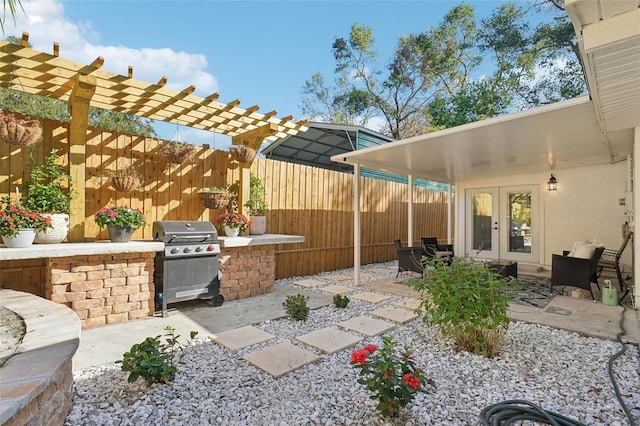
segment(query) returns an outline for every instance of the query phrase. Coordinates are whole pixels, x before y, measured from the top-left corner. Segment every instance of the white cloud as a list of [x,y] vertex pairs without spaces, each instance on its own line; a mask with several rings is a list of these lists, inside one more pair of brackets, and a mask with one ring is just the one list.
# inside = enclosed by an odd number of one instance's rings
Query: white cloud
[[154,83],[160,80],[163,76],[167,76],[167,86],[177,90],[181,90],[191,85],[196,85],[196,95],[207,96],[218,91],[217,78],[206,70],[208,65],[207,59],[203,54],[183,52],[177,52],[169,48],[155,49],[124,46],[108,46],[100,44],[100,34],[95,31],[90,22],[74,23],[65,18],[63,4],[55,0],[23,1],[24,13],[19,9],[14,23],[9,17],[5,23],[5,34],[21,37],[22,32],[29,32],[29,41],[34,49],[52,54],[54,42],[58,42],[60,47],[60,56],[80,63],[90,63],[99,56],[105,59],[103,70],[126,75],[129,66],[133,66],[133,78]]

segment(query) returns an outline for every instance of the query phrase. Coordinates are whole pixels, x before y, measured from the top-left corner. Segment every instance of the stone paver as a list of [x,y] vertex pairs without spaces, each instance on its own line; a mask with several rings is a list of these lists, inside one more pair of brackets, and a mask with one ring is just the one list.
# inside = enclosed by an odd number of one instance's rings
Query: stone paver
[[321,357],[312,352],[306,350],[289,343],[282,343],[254,352],[250,353],[242,357],[244,359],[252,365],[266,372],[276,378],[278,378],[287,373],[313,362],[318,361]]
[[309,288],[316,287],[322,285],[326,283],[327,282],[323,281],[312,279],[307,279],[303,280],[295,281],[294,284]]
[[354,291],[354,287],[348,287],[344,286],[334,285],[335,286],[330,286],[322,288],[322,290],[327,291],[331,293],[338,294],[348,293],[349,292]]
[[355,294],[350,298],[361,300],[372,303],[377,303],[391,298],[392,296],[382,294],[373,292],[365,292],[363,293]]
[[390,322],[365,316],[358,316],[337,324],[340,327],[371,337],[381,334],[389,330],[393,329],[396,325]]
[[325,277],[326,279],[334,281],[343,281],[352,280],[354,276],[350,275],[329,275]]
[[353,346],[362,340],[362,338],[351,333],[340,331],[330,327],[326,327],[301,336],[296,337],[297,340],[308,345],[318,349],[325,353],[330,354],[340,351]]
[[235,350],[272,339],[275,336],[254,326],[246,326],[226,331],[212,335],[211,338],[214,342],[231,350]]
[[381,318],[390,320],[400,324],[405,324],[417,318],[419,316],[412,311],[399,307],[390,306],[375,310],[370,313]]
[[406,309],[413,310],[419,307],[421,303],[419,299],[411,298],[410,299],[406,299],[398,302],[393,305]]

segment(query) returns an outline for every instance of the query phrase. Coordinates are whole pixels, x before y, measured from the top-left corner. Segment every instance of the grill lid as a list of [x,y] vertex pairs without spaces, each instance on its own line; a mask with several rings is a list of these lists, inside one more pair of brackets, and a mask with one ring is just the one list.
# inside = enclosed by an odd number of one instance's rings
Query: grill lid
[[217,233],[213,224],[207,221],[158,221],[153,223],[153,237],[155,241],[162,241],[166,244],[183,244],[186,242],[200,242],[207,243],[218,242]]

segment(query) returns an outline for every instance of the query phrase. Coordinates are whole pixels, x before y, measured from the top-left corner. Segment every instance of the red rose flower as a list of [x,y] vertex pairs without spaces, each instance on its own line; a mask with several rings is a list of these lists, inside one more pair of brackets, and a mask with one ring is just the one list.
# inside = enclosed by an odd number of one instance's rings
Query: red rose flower
[[366,361],[368,356],[368,352],[364,349],[358,349],[353,352],[351,356],[351,363],[354,364],[364,364]]
[[420,388],[420,379],[416,376],[412,374],[408,373],[403,376],[403,378],[406,384],[416,390]]

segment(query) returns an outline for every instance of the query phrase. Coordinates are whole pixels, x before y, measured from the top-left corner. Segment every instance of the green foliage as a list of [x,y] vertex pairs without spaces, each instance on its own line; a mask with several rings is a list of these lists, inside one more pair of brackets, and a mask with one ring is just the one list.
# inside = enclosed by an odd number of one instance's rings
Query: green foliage
[[339,294],[337,294],[333,296],[333,302],[336,308],[345,308],[347,307],[350,300],[347,296],[343,296]]
[[[335,61],[335,85],[328,84],[323,76],[316,72],[302,89],[303,113],[329,122],[365,125],[370,118],[377,117],[384,119],[384,126],[377,130],[399,139],[459,125],[543,104],[571,98],[586,92],[586,86],[579,60],[579,51],[574,31],[566,12],[557,9],[552,21],[532,25],[530,21],[539,21],[540,7],[525,8],[514,2],[500,5],[485,19],[477,20],[473,6],[463,4],[452,7],[439,24],[422,32],[405,35],[399,38],[392,56],[387,63],[379,63],[373,31],[367,26],[353,24],[347,37],[337,37],[331,46]],[[550,8],[558,8],[558,0],[549,0]]]
[[52,151],[42,165],[35,165],[32,153],[28,154],[31,165],[30,181],[26,185],[26,198],[24,202],[25,207],[37,213],[66,214],[70,214],[70,205],[73,193],[71,186],[71,178],[58,163],[59,156],[56,151]]
[[14,237],[23,229],[32,228],[38,231],[43,231],[52,227],[50,217],[45,217],[37,213],[24,208],[19,202],[12,203],[11,195],[7,195],[0,198],[0,236],[9,237]]
[[510,298],[507,292],[508,285],[514,286],[512,277],[506,278],[490,270],[487,264],[465,257],[455,257],[448,266],[440,257],[429,261],[425,271],[425,278],[410,278],[407,284],[419,293],[421,302],[418,312],[423,314],[423,321],[431,325],[438,325],[442,335],[453,340],[455,347],[459,350],[467,351],[487,357],[497,356],[498,347],[509,322],[507,315],[508,302]]
[[249,215],[264,215],[267,208],[266,197],[266,191],[264,185],[262,181],[259,177],[252,173],[250,175],[250,184],[248,201],[244,205],[249,211]]
[[[165,342],[161,342],[161,336],[149,337],[139,344],[134,344],[129,351],[123,354],[123,359],[115,362],[121,364],[121,370],[125,372],[129,372],[128,382],[132,383],[141,377],[149,384],[156,383],[168,383],[174,379],[177,371],[177,365],[181,360],[184,355],[183,349],[178,342],[179,335],[175,335],[175,329],[167,325],[165,336]],[[190,339],[187,340],[187,345],[191,343],[197,334],[197,331],[190,331]]]
[[298,321],[304,321],[308,318],[309,310],[307,303],[308,298],[300,294],[294,295],[288,295],[283,305],[288,316],[292,319]]
[[374,345],[368,344],[364,348],[353,351],[351,355],[351,363],[354,368],[359,369],[358,383],[365,386],[372,394],[370,398],[378,401],[377,408],[384,417],[394,417],[398,415],[400,409],[407,405],[419,393],[428,393],[436,386],[431,379],[427,379],[422,370],[416,367],[410,350],[404,349],[400,355],[396,352],[394,338],[390,336],[382,336],[383,347],[379,349]]

